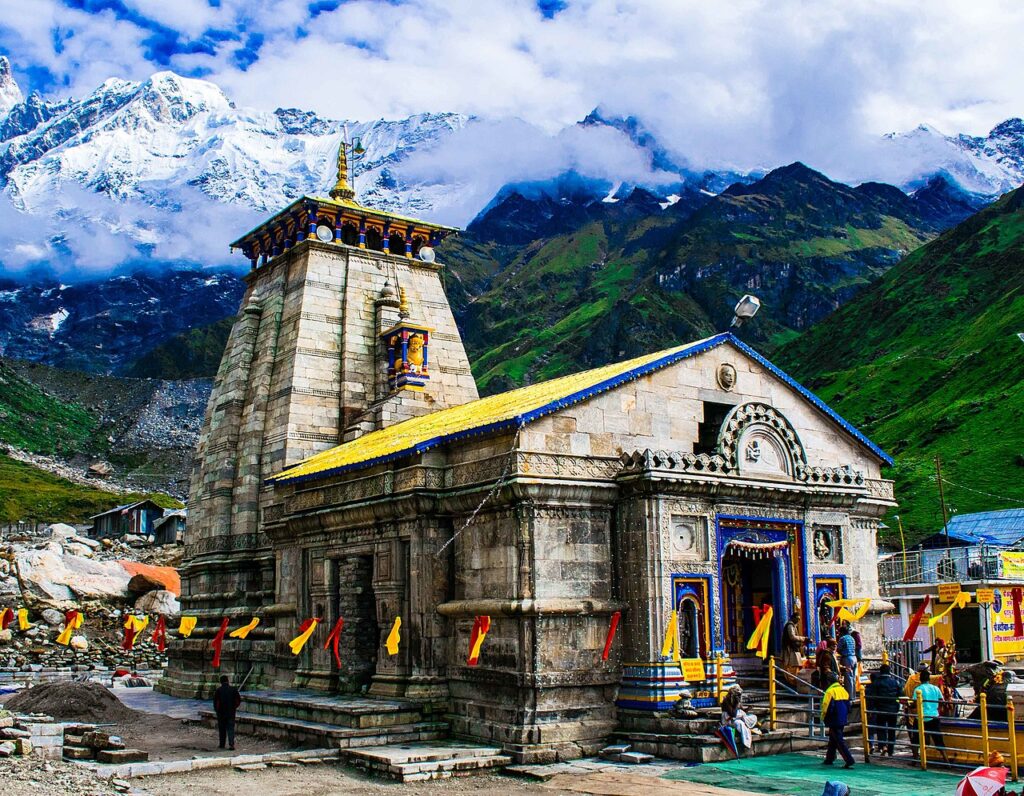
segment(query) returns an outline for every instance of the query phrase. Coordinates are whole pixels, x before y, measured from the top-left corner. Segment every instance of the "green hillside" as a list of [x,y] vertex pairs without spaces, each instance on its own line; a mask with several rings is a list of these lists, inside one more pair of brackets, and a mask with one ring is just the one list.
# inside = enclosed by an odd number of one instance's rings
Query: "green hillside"
[[207,325],[194,328],[174,336],[137,359],[125,372],[126,376],[140,378],[183,379],[210,377],[216,374],[229,334],[235,320],[232,315]]
[[72,454],[91,447],[98,423],[96,419],[89,411],[77,404],[59,401],[19,374],[7,363],[0,359],[0,441],[16,448],[42,454]]
[[[481,392],[487,394],[700,338],[727,327],[734,302],[746,291],[756,292],[765,304],[757,324],[743,331],[760,348],[771,351],[834,310],[939,231],[937,222],[910,198],[890,186],[868,184],[850,189],[798,163],[776,170],[752,185],[736,185],[714,198],[700,197],[662,208],[653,196],[639,190],[617,204],[596,203],[571,229],[514,246],[485,242],[446,244],[442,255],[450,270],[449,291]],[[503,205],[498,204],[484,220],[486,228],[501,228]],[[520,220],[524,200],[519,197],[514,209]]]
[[941,456],[948,503],[961,513],[1024,506],[1024,345],[1016,334],[1024,331],[1024,189],[1018,189],[911,254],[869,289],[776,354],[774,359],[867,433],[897,460],[892,472],[905,529],[915,539],[942,528],[933,456]]
[[0,523],[21,521],[83,523],[91,516],[118,505],[136,501],[148,497],[165,508],[180,508],[182,504],[165,495],[120,494],[78,484],[0,454]]

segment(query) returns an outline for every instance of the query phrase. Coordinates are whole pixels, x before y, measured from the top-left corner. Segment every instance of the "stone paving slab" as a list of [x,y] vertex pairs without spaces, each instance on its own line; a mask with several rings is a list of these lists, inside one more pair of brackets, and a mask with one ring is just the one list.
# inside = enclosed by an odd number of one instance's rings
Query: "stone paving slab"
[[409,746],[377,746],[365,747],[349,753],[348,757],[362,759],[386,765],[394,765],[445,760],[460,758],[474,758],[499,756],[503,751],[497,747],[486,747],[477,745],[437,743],[438,744],[417,744]]
[[90,762],[76,762],[76,764],[92,771],[103,778],[117,777],[122,778],[153,776],[176,773],[182,773],[213,768],[223,768],[257,764],[269,764],[275,761],[302,762],[307,759],[319,762],[340,759],[339,749],[326,749],[302,750],[261,754],[247,754],[224,757],[196,758],[187,760],[171,761],[160,761],[122,765],[107,765]]
[[132,709],[151,714],[165,715],[173,718],[198,720],[200,709],[210,709],[213,701],[179,698],[154,691],[152,687],[146,687],[128,688],[112,688],[111,691],[123,704]]

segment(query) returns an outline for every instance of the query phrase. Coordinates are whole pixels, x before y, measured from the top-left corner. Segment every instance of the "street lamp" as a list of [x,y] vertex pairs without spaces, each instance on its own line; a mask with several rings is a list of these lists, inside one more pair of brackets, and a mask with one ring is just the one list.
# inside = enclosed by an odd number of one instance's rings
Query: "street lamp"
[[734,315],[731,323],[730,328],[741,326],[746,321],[754,317],[760,309],[761,303],[759,299],[755,296],[750,294],[745,294],[737,303],[734,308]]

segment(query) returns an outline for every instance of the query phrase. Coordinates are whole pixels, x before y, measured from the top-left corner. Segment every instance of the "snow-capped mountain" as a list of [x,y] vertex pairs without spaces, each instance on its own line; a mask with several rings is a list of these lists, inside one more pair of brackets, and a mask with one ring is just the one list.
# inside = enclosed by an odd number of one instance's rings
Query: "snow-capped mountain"
[[[323,194],[333,183],[336,156],[346,123],[291,108],[268,112],[236,107],[215,84],[162,71],[141,84],[112,78],[83,99],[49,103],[34,94],[23,102],[7,68],[8,93],[15,101],[4,107],[4,58],[0,62],[0,111],[9,110],[0,127],[0,184],[18,209],[34,211],[51,201],[63,185],[74,183],[117,200],[138,200],[152,207],[175,207],[180,187],[193,187],[216,201],[241,204],[261,214],[278,209],[303,194]],[[392,170],[410,151],[436,144],[441,138],[465,126],[468,117],[457,114],[421,114],[401,120],[348,123],[349,136],[360,139],[365,152],[354,164],[357,187],[364,202],[398,212],[430,209],[434,203],[431,193],[447,189],[401,182]]]
[[1011,118],[993,127],[987,136],[947,135],[926,124],[906,133],[885,135],[884,142],[889,168],[874,177],[899,184],[905,188],[915,189],[936,174],[943,174],[963,190],[989,197],[994,197],[1020,186],[1024,181],[1024,119]]
[[11,72],[11,67],[9,61],[6,57],[0,56],[0,117],[7,113],[12,107],[23,101],[23,95]]

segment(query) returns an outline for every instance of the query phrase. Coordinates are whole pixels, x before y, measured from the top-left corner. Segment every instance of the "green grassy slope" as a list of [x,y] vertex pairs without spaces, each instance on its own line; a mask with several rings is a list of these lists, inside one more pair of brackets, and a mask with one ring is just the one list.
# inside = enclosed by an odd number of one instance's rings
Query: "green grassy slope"
[[872,437],[897,460],[889,475],[895,479],[901,517],[912,540],[942,529],[933,456],[941,455],[947,500],[959,513],[1024,506],[1024,345],[1015,334],[1024,331],[1024,189],[1018,189],[907,257],[873,286],[776,354],[774,359]]
[[863,289],[904,255],[934,236],[934,229],[898,190],[883,186],[844,187],[799,164],[777,170],[752,186],[735,186],[687,216],[625,200],[570,231],[513,248],[484,243],[443,249],[442,256],[459,288],[452,301],[481,393],[487,394],[700,338],[727,327],[735,300],[746,291],[756,292],[765,303],[757,324],[743,332],[764,351],[781,345]]
[[85,522],[89,517],[115,506],[149,497],[165,508],[180,508],[182,504],[165,495],[119,494],[75,483],[0,454],[0,522],[32,521],[78,523]]
[[98,423],[91,413],[79,405],[56,400],[27,379],[21,377],[6,363],[0,360],[0,441],[20,449],[43,454],[70,454],[91,446]]
[[235,319],[231,316],[207,325],[194,328],[175,336],[151,350],[132,363],[123,375],[140,378],[185,379],[211,377],[216,374],[229,334]]

